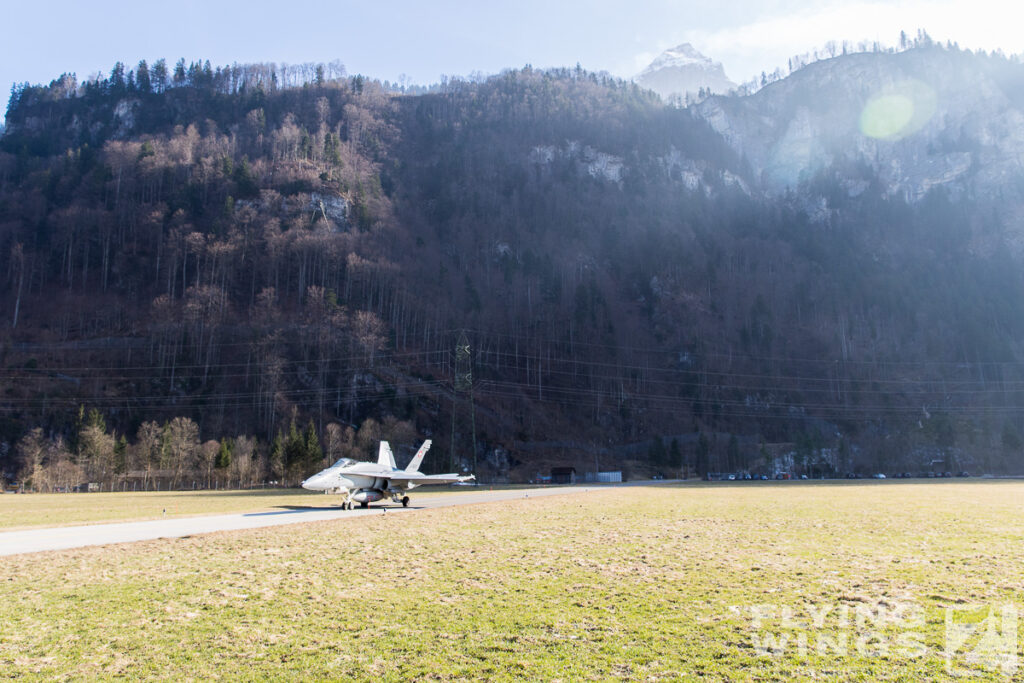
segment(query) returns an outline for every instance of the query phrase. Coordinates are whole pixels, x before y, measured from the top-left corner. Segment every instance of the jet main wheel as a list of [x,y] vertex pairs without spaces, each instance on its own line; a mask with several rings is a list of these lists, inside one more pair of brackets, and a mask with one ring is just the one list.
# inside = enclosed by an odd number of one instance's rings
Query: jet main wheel
[[347,501],[347,503],[343,504],[343,509],[351,510],[353,509],[353,505],[351,501]]
[[368,508],[368,501],[364,501],[360,503],[360,507],[366,509],[364,508]]
[[409,503],[409,499],[410,500],[408,496],[404,496],[401,500],[403,507],[407,507]]

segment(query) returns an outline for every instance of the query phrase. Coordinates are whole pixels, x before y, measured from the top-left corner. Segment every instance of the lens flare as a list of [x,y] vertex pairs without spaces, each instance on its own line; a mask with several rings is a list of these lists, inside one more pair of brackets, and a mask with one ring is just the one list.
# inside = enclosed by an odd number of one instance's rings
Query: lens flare
[[867,137],[884,140],[899,140],[922,129],[934,113],[936,108],[936,93],[929,85],[916,81],[908,81],[896,84],[871,98],[864,107],[860,117],[860,130]]

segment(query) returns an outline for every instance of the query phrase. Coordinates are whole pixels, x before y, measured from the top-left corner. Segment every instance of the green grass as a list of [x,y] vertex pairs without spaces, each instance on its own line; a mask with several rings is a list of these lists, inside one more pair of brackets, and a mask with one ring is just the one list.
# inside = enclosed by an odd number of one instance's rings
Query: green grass
[[[0,558],[0,675],[52,678],[231,678],[391,680],[427,679],[646,680],[707,677],[713,680],[920,680],[945,678],[945,608],[1015,604],[1024,613],[1024,484],[1012,482],[873,483],[710,485],[613,489],[574,494],[97,548]],[[808,637],[807,652],[790,645],[781,655],[762,655],[754,642],[771,633]],[[953,659],[956,667],[976,678],[1006,681],[1004,673],[963,657],[975,638]],[[914,605],[919,619],[877,624],[859,617],[895,612],[899,605]],[[816,652],[817,640],[850,639],[846,655]],[[776,612],[755,630],[752,619],[756,607]],[[833,608],[817,627],[808,615]],[[855,638],[867,636],[867,648],[858,653]],[[958,616],[978,622],[984,611]],[[880,641],[890,646],[888,654],[877,653]],[[837,618],[845,608],[849,624]]]

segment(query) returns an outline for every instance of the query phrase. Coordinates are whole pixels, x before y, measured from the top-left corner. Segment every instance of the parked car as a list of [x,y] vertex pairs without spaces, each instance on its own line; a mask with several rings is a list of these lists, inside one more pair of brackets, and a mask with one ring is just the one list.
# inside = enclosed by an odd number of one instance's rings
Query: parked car
[[873,475],[874,480],[875,479],[886,479],[886,475],[883,473],[877,473]]
[[966,471],[962,471],[957,475],[960,477],[968,477],[971,475]]

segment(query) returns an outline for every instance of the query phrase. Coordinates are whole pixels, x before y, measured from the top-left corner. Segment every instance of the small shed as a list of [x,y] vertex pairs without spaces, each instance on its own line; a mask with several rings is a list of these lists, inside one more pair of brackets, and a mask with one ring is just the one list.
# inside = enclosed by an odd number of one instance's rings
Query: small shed
[[551,470],[551,484],[574,484],[576,481],[576,471],[574,467],[553,467]]

